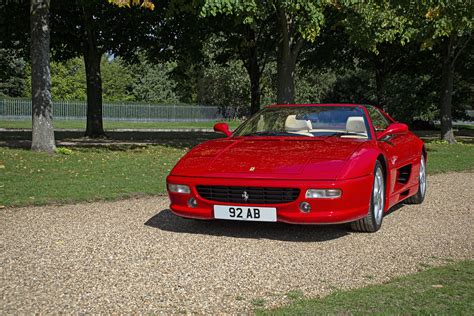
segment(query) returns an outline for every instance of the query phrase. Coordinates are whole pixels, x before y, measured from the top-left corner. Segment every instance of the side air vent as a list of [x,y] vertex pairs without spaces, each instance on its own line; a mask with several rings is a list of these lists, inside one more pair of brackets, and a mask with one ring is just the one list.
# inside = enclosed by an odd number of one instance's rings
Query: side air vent
[[410,163],[409,165],[407,165],[398,169],[398,175],[397,182],[404,184],[408,183],[408,182],[410,178],[412,166]]

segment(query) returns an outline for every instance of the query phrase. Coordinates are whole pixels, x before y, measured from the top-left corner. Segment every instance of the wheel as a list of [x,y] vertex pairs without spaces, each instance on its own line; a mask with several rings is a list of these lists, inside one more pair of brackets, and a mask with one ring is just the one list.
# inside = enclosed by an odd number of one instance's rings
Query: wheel
[[422,153],[420,163],[419,179],[419,183],[418,190],[416,194],[410,197],[405,200],[405,203],[410,204],[421,204],[423,201],[425,197],[427,185],[426,182],[426,172],[425,159]]
[[384,210],[385,200],[385,183],[383,169],[381,163],[377,160],[375,165],[374,172],[374,177],[373,188],[371,197],[370,202],[368,215],[366,217],[351,223],[351,228],[356,231],[363,232],[375,232],[379,230],[382,224]]

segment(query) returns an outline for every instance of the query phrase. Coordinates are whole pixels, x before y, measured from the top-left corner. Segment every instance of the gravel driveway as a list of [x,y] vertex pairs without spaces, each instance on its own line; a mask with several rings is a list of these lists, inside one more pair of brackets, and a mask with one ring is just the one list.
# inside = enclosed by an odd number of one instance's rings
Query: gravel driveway
[[429,191],[426,202],[420,206],[407,205],[398,208],[386,217],[381,231],[375,234],[350,233],[340,226],[298,226],[272,223],[200,222],[177,218],[167,210],[167,197],[142,198],[120,201],[58,206],[32,207],[0,210],[0,313],[65,312],[93,313],[106,312],[195,313],[242,312],[251,311],[258,303],[265,302],[266,308],[288,302],[287,292],[298,290],[309,296],[325,295],[336,289],[359,287],[388,280],[396,276],[419,271],[430,265],[441,265],[453,261],[474,257],[474,173],[458,173],[429,176]]

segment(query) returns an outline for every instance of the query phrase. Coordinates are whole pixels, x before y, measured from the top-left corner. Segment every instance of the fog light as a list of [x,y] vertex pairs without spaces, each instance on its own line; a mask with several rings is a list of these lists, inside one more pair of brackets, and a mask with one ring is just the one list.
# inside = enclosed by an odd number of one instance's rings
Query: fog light
[[190,193],[190,189],[189,186],[185,185],[177,184],[168,184],[168,189],[170,192],[177,193],[189,194]]
[[305,197],[308,198],[318,198],[327,199],[338,198],[342,195],[342,191],[339,189],[308,189],[306,192]]
[[198,207],[197,206],[197,202],[195,198],[191,197],[188,201],[188,206],[192,208]]
[[307,213],[311,211],[311,205],[307,202],[301,202],[299,207],[301,212]]

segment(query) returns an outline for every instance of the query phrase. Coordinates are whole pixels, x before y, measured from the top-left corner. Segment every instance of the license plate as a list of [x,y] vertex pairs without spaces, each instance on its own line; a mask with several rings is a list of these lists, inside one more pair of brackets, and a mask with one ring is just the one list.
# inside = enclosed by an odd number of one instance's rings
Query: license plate
[[276,208],[265,207],[251,206],[232,206],[214,205],[214,217],[217,219],[235,220],[250,221],[277,222]]

